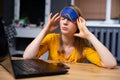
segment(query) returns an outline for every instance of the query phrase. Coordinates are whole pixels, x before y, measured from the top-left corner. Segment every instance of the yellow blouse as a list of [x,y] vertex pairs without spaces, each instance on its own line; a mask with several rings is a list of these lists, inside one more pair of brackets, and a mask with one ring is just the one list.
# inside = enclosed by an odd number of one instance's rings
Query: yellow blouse
[[[62,53],[58,53],[59,38],[61,36],[58,34],[51,33],[53,34],[48,34],[42,41],[40,45],[41,45],[39,49],[39,51],[37,55],[36,54],[36,58],[38,58],[47,51],[49,51],[49,55],[48,59],[51,60],[59,61],[66,62],[81,62],[78,58],[78,54],[76,49],[75,48],[67,59]],[[92,63],[93,63],[99,66],[102,66],[101,61],[99,57],[99,56],[96,51],[90,48],[85,48],[84,52],[85,54],[85,56],[83,60],[82,61],[82,62],[86,59]]]

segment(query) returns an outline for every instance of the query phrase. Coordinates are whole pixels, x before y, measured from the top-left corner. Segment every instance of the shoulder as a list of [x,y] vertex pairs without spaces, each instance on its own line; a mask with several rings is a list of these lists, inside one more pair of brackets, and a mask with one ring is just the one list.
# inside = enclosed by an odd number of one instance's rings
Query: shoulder
[[47,36],[54,37],[56,37],[60,35],[57,33],[50,33],[48,34],[47,35]]
[[49,39],[50,40],[55,39],[59,39],[60,34],[54,33],[50,33],[46,35],[45,39]]
[[52,38],[56,38],[59,37],[59,34],[53,33],[49,33],[51,34],[47,34],[46,37]]

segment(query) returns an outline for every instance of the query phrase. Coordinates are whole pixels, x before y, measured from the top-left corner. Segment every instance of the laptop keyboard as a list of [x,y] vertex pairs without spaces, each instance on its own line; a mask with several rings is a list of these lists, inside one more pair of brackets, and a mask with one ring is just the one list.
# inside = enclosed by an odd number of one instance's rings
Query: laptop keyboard
[[[42,71],[42,72],[46,71],[47,68],[44,67],[49,67],[48,64],[50,63],[46,63],[41,61],[40,62],[39,64],[39,60],[14,60],[16,61],[12,61],[14,65],[23,71],[28,72],[32,72],[30,73],[35,72],[37,72]],[[41,66],[46,65],[43,67]]]
[[29,65],[25,64],[23,64],[22,67],[23,67],[25,71],[30,72],[35,72],[38,71],[33,68],[29,67]]

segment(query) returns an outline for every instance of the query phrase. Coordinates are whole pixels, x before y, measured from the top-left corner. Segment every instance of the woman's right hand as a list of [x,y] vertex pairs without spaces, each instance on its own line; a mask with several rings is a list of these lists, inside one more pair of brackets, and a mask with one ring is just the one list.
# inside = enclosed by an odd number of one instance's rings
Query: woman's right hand
[[48,22],[46,26],[44,27],[47,29],[47,33],[53,32],[54,30],[58,28],[59,27],[55,24],[60,20],[60,16],[59,13],[56,13],[52,18],[52,13],[50,13],[48,20]]
[[56,24],[60,19],[60,15],[58,13],[56,14],[52,17],[52,12],[49,16],[47,25],[44,27],[44,28],[36,38],[27,46],[25,50],[23,55],[24,59],[34,59],[39,51],[40,47],[40,44],[43,39],[47,34],[48,33],[52,32],[53,31],[58,28],[56,25]]

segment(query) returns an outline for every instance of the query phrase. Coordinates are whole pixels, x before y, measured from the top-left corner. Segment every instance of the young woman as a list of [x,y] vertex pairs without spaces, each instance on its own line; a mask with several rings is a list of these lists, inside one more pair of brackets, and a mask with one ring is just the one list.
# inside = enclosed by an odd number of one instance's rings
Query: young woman
[[[23,56],[25,60],[26,59],[29,59],[38,58],[47,51],[49,51],[49,55],[48,59],[63,62],[84,62],[85,60],[86,59],[95,64],[98,66],[109,68],[113,68],[117,65],[116,60],[108,49],[87,29],[85,19],[81,17],[81,14],[79,8],[75,6],[68,6],[70,7],[66,7],[59,13],[61,14],[55,14],[52,18],[52,12],[49,16],[49,19],[47,24],[37,37],[29,44],[25,51]],[[50,33],[59,27],[55,24],[58,22],[60,22],[60,34]]]

